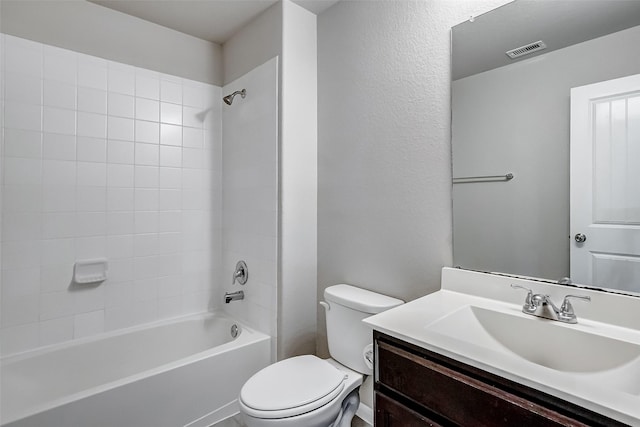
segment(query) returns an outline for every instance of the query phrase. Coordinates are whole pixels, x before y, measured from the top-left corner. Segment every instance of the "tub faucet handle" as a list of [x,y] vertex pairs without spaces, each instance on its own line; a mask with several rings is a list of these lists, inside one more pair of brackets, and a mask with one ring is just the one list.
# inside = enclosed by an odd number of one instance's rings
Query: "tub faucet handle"
[[242,260],[237,262],[232,278],[232,283],[233,285],[236,281],[242,285],[246,284],[248,277],[248,268],[246,262]]

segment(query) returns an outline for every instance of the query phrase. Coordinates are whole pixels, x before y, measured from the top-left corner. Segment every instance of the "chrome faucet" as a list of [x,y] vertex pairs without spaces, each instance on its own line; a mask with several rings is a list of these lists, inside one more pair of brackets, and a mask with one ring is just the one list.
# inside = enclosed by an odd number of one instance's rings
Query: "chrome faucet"
[[237,262],[234,272],[232,276],[232,286],[237,281],[240,285],[245,285],[248,279],[248,268],[246,262],[242,260]]
[[244,299],[244,292],[242,291],[238,291],[234,292],[226,292],[224,296],[225,303],[230,303],[231,301],[240,300]]
[[579,299],[590,302],[591,300],[590,296],[569,295],[565,296],[560,309],[552,302],[549,295],[538,294],[534,294],[531,289],[518,285],[512,284],[511,287],[515,289],[523,289],[528,291],[522,310],[523,313],[539,317],[571,324],[577,323],[577,318],[573,309],[570,299]]

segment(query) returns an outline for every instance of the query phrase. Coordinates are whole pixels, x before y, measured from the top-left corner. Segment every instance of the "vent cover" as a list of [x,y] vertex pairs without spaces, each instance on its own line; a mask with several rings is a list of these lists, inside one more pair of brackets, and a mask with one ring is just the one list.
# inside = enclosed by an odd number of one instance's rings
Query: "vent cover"
[[546,49],[546,44],[541,40],[507,51],[506,53],[511,59],[515,59],[532,53],[538,51]]

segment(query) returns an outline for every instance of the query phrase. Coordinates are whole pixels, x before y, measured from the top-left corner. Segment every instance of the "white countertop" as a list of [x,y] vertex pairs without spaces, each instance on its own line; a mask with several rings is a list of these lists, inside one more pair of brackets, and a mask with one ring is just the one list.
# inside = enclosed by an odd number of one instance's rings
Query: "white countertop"
[[[468,340],[464,338],[468,325],[462,310],[487,310],[517,321],[512,324],[505,324],[504,328],[519,327],[523,319],[535,322],[553,322],[552,328],[572,328],[560,332],[570,334],[576,331],[613,339],[631,347],[640,346],[640,298],[575,288],[464,270],[444,268],[442,290],[363,320],[376,330],[421,347],[560,398],[622,422],[640,426],[640,357],[635,357],[619,366],[608,366],[605,370],[587,371],[555,370],[530,361],[489,340],[476,339]],[[549,294],[558,306],[565,294],[589,295],[592,299],[590,304],[575,303],[574,308],[578,318],[578,324],[571,325],[530,316],[521,312],[526,292],[511,289],[512,283],[530,287],[536,293]],[[533,340],[553,358],[555,353],[563,351],[558,344],[548,342],[545,336],[528,336],[524,339]],[[459,325],[441,321],[454,313],[458,313]]]

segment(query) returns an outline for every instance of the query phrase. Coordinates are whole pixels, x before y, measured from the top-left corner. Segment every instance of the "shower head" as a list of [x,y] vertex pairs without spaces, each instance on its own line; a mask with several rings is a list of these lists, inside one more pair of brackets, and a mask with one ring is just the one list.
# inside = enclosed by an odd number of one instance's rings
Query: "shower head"
[[233,100],[236,95],[240,94],[242,98],[245,98],[246,96],[246,89],[241,89],[243,90],[233,92],[233,93],[224,97],[223,100],[227,105],[232,105]]

